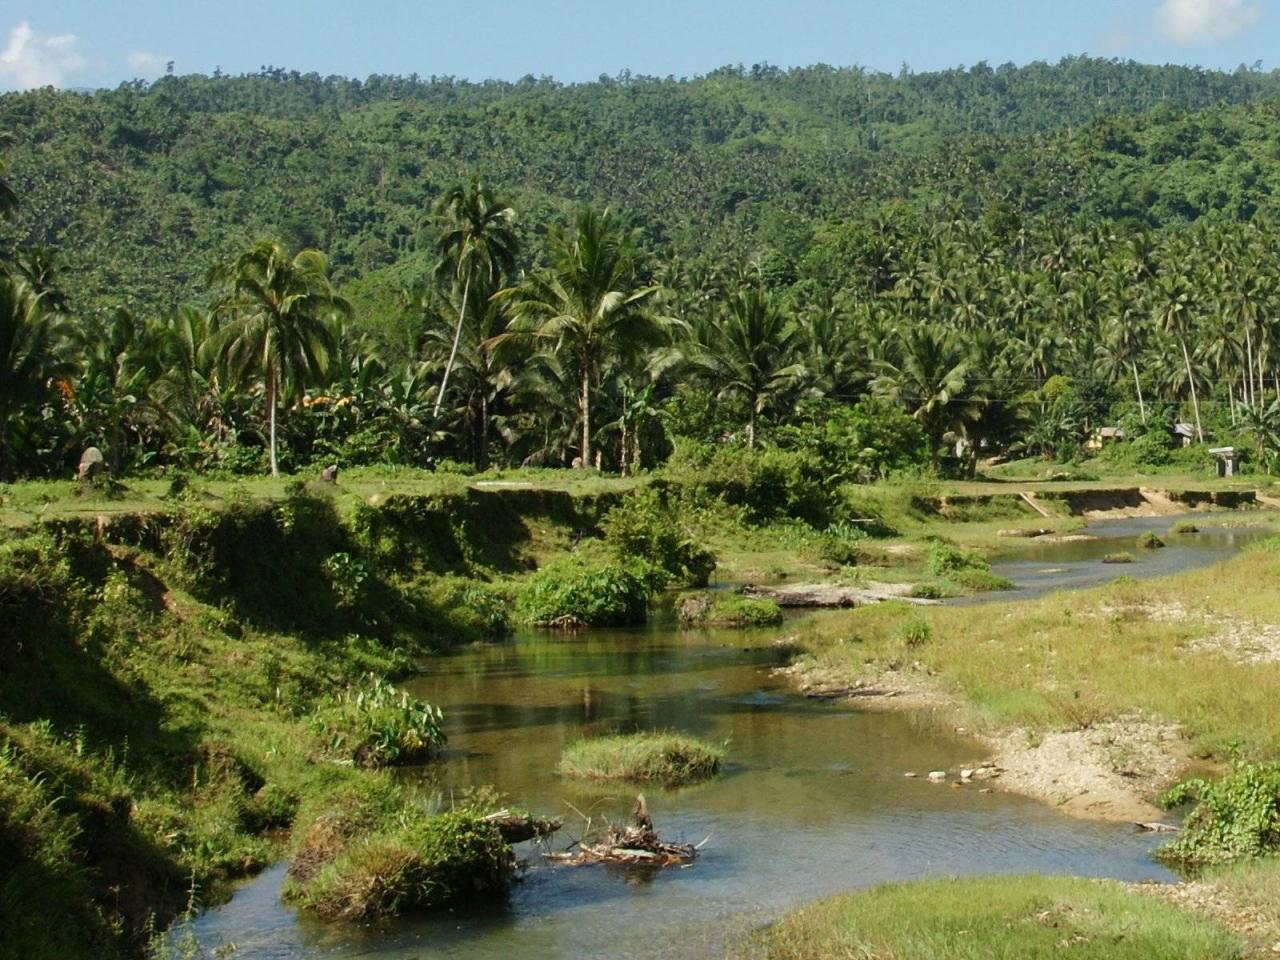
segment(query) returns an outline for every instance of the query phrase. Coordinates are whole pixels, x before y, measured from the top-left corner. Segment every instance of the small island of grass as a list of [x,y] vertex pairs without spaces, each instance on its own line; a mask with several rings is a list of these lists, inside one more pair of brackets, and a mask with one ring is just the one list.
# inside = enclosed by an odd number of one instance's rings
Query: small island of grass
[[656,782],[670,786],[690,783],[708,779],[718,772],[724,760],[725,752],[722,746],[677,733],[639,733],[582,740],[567,746],[557,770],[561,775],[578,779]]
[[782,623],[783,615],[780,606],[772,599],[748,597],[740,593],[722,592],[698,592],[686,595],[680,600],[679,613],[682,625],[690,627],[732,627],[739,628],[777,625]]

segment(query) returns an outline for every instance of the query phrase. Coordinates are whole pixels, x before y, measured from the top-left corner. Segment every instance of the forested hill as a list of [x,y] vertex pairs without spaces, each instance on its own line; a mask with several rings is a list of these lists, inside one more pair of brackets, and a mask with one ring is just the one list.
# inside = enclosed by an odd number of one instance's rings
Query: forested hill
[[891,75],[821,66],[793,70],[724,68],[690,81],[623,76],[571,87],[543,79],[475,84],[437,78],[374,77],[359,81],[269,70],[243,77],[178,76],[89,95],[45,91],[0,96],[0,129],[12,132],[10,179],[22,203],[0,244],[48,244],[60,247],[64,284],[81,308],[131,301],[158,308],[201,295],[207,265],[263,233],[328,251],[340,282],[375,274],[405,284],[421,275],[432,238],[426,213],[445,188],[478,173],[514,202],[528,260],[539,257],[541,231],[582,201],[613,208],[642,228],[651,249],[689,259],[754,257],[784,282],[824,222],[869,217],[888,200],[935,212],[945,205],[1007,225],[1038,215],[1123,220],[1152,229],[1205,216],[1244,219],[1275,210],[1271,184],[1280,183],[1280,73],[1241,69],[1232,74],[1072,58],[1061,63]]

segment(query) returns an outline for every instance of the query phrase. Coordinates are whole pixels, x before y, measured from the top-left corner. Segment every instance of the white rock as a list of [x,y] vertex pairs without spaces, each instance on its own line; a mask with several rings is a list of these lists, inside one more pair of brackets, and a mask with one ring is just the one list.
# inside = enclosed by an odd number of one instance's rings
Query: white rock
[[917,778],[918,774],[913,771],[909,771],[904,773],[904,777],[909,778]]
[[961,780],[967,781],[972,779],[974,775],[974,770],[965,768],[960,770],[960,776]]
[[946,780],[947,776],[946,771],[933,771],[928,774],[928,779],[932,782],[942,782]]

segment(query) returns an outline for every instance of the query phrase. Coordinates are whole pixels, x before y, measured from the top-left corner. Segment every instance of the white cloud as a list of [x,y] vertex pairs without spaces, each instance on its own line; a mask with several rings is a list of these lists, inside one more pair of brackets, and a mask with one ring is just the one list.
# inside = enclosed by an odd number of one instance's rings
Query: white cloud
[[1257,4],[1248,4],[1243,0],[1162,0],[1156,12],[1156,19],[1161,32],[1167,39],[1182,45],[1194,45],[1211,43],[1230,38],[1252,27],[1262,17],[1262,8]]
[[138,77],[145,78],[161,74],[166,70],[168,64],[172,58],[165,55],[141,51],[128,53],[126,60],[130,70]]
[[10,31],[7,44],[0,54],[0,80],[19,89],[27,89],[48,86],[62,86],[66,79],[85,68],[89,63],[77,50],[77,37],[72,34],[46,35],[33,30],[25,19]]

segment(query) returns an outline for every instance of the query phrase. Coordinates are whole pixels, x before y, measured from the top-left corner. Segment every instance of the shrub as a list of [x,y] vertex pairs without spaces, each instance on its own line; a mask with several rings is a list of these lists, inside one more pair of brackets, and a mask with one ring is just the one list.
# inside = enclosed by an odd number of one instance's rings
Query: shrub
[[426,579],[414,586],[415,598],[419,593],[428,606],[439,612],[440,616],[434,617],[433,630],[449,642],[469,642],[501,639],[509,635],[511,628],[511,597],[509,592],[489,584],[461,577],[446,576]]
[[914,584],[908,593],[909,597],[919,599],[944,599],[957,596],[958,592],[954,585],[947,581],[927,581]]
[[445,906],[472,898],[501,896],[507,889],[515,869],[512,853],[496,826],[485,821],[478,812],[463,809],[433,815],[410,803],[392,812],[350,815],[339,812],[322,815],[311,826],[293,864],[284,897],[330,920],[364,921]]
[[923,646],[931,640],[933,634],[931,622],[918,617],[912,617],[901,625],[899,629],[899,635],[905,646],[913,648]]
[[621,563],[639,557],[663,571],[670,580],[693,586],[705,586],[716,566],[716,558],[711,551],[701,546],[682,522],[678,512],[655,489],[647,489],[626,499],[609,511],[602,523],[606,542]]
[[1118,552],[1105,555],[1102,559],[1103,564],[1127,564],[1135,562],[1135,558],[1133,554],[1128,552]]
[[744,507],[750,521],[756,524],[784,518],[801,520],[817,529],[826,528],[838,506],[819,460],[810,453],[772,449],[751,450],[741,446],[702,444],[685,441],[679,443],[664,472],[668,482],[683,487],[694,500],[717,498],[728,504]]
[[340,695],[336,703],[315,713],[311,721],[325,738],[331,749],[347,751],[357,766],[368,768],[424,762],[445,743],[441,710],[426,701],[417,699],[380,678],[373,678],[372,683],[364,688],[349,688]]
[[712,593],[706,592],[685,595],[680,599],[679,610],[681,622],[686,626],[714,627],[752,627],[777,625],[783,621],[782,610],[774,600],[748,597],[741,594],[721,591]]
[[541,625],[573,623],[594,626],[643,624],[646,620],[648,603],[653,587],[650,569],[637,564],[596,563],[571,555],[544,567],[527,580],[518,598],[518,613],[523,620]]
[[1200,532],[1199,526],[1191,521],[1184,520],[1178,522],[1171,528],[1171,532],[1175,534],[1195,534]]
[[926,560],[926,571],[930,576],[953,578],[955,574],[965,571],[990,571],[990,564],[980,555],[944,542],[937,542],[931,547]]
[[1165,546],[1164,541],[1152,531],[1146,531],[1137,538],[1137,547],[1144,549],[1159,549]]
[[1159,801],[1166,806],[1176,806],[1192,800],[1196,803],[1176,841],[1160,849],[1159,855],[1166,860],[1187,865],[1201,865],[1219,863],[1280,852],[1280,763],[1240,765],[1226,776],[1216,781],[1194,779],[1181,783],[1162,794]]
[[867,483],[899,472],[926,469],[929,464],[929,441],[922,426],[900,406],[868,395],[853,405],[825,404],[815,411],[814,422],[780,428],[777,440],[782,447],[803,451],[817,460],[827,483],[835,485],[843,483]]
[[1010,581],[991,572],[989,562],[979,554],[961,549],[945,542],[937,542],[931,547],[925,566],[927,574],[949,582],[969,592],[982,592],[1010,589],[1014,586]]
[[720,746],[676,733],[639,733],[630,735],[618,735],[578,741],[565,749],[557,771],[564,776],[587,779],[641,781],[654,781],[669,785],[688,783],[709,778],[719,771],[725,752]]

